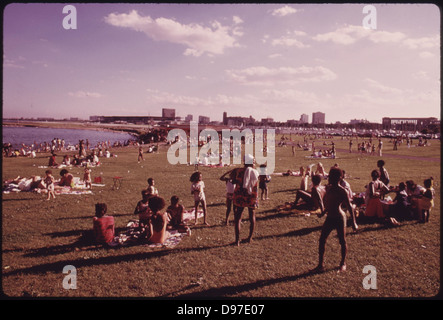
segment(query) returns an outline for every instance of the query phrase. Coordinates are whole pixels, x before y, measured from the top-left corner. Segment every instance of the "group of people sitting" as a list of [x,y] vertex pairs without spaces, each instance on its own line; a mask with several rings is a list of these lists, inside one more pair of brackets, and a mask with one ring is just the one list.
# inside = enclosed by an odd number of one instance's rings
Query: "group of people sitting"
[[[137,241],[144,243],[148,243],[163,244],[169,236],[168,230],[173,229],[183,233],[189,230],[187,226],[184,222],[184,214],[185,210],[184,206],[180,203],[180,199],[175,195],[171,197],[171,203],[163,213],[162,210],[166,207],[166,203],[164,199],[158,195],[158,191],[155,187],[154,179],[148,178],[148,188],[141,191],[142,198],[137,204],[133,213],[138,216],[137,235]],[[97,244],[110,244],[114,242],[115,234],[115,224],[114,217],[107,215],[107,205],[104,203],[97,203],[95,206],[95,216],[93,219],[93,227],[94,237]]]
[[[77,167],[82,166],[99,166],[101,163],[99,159],[99,154],[93,151],[85,157],[81,157],[77,154],[74,154],[72,159],[68,154],[65,155],[61,163],[58,163],[56,159],[56,154],[53,152],[49,158],[48,167],[55,168],[68,167],[73,166]],[[105,150],[105,153],[100,154],[100,155],[108,158],[112,156],[108,150]]]
[[[346,190],[350,201],[355,208],[360,208],[364,213],[363,217],[379,218],[386,221],[391,224],[396,225],[401,221],[408,220],[417,220],[420,222],[428,222],[431,209],[434,205],[435,191],[433,187],[433,178],[424,179],[424,188],[410,180],[401,183],[397,186],[390,186],[390,179],[383,160],[377,162],[378,169],[374,169],[371,173],[371,180],[366,187],[365,192],[356,195],[352,192],[350,184],[345,180],[345,171],[343,171],[343,176],[340,181],[340,185]],[[310,166],[303,174],[300,188],[297,192],[295,201],[292,203],[292,207],[316,212],[320,210],[325,192],[325,186],[321,185],[322,179],[325,177],[324,168],[319,164],[315,173]],[[392,192],[396,194],[393,201],[387,201],[386,195]],[[308,178],[311,178],[312,186],[307,188]],[[337,163],[334,167],[338,167]]]

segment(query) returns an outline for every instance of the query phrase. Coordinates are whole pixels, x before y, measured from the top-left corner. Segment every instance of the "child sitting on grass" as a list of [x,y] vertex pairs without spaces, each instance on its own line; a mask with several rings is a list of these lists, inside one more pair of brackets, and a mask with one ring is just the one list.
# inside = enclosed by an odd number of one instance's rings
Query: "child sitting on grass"
[[151,235],[148,240],[149,243],[156,243],[163,244],[167,238],[168,238],[169,234],[166,230],[167,224],[167,212],[163,213],[159,212],[165,207],[165,202],[163,198],[156,196],[150,198],[149,203],[149,207],[152,211],[152,215],[149,221],[150,229],[150,233]]
[[149,207],[149,200],[151,196],[148,190],[144,189],[141,193],[142,194],[142,198],[143,199],[138,202],[134,211],[134,214],[137,214],[139,218],[139,227],[141,231],[141,232],[146,238],[149,237],[149,220],[152,214],[152,213]]
[[184,211],[185,209],[183,205],[179,203],[180,199],[175,195],[171,197],[171,203],[168,207],[166,211],[168,215],[169,221],[168,226],[172,229],[178,229],[179,231],[186,230],[183,219]]
[[99,244],[108,244],[112,242],[114,238],[115,231],[114,224],[114,216],[107,216],[107,205],[104,203],[97,203],[95,206],[95,216],[93,219],[93,230],[95,241]]

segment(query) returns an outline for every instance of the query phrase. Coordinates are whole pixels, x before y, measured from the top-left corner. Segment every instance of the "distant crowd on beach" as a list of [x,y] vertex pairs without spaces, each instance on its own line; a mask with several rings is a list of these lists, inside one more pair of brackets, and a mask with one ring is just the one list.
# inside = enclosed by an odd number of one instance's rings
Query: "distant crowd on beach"
[[167,137],[167,130],[153,128],[155,129],[149,129],[133,139],[127,140],[123,142],[117,141],[111,143],[110,139],[106,141],[101,141],[93,145],[90,144],[89,139],[81,140],[76,144],[67,144],[63,138],[53,138],[52,140],[39,143],[35,141],[31,144],[20,143],[19,146],[14,146],[9,142],[4,142],[2,150],[4,157],[35,157],[39,153],[48,153],[78,151],[84,148],[87,151],[94,149],[99,150],[129,146],[132,146],[142,144],[165,142]]

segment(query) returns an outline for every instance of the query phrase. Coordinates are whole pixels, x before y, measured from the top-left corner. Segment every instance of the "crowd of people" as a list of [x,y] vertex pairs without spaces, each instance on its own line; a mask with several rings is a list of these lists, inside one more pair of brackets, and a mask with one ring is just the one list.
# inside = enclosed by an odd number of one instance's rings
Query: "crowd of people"
[[21,142],[19,147],[15,146],[8,142],[3,143],[3,156],[6,157],[20,157],[18,156],[35,158],[40,153],[51,153],[60,152],[79,151],[79,155],[82,156],[86,152],[94,149],[102,152],[111,148],[120,147],[131,145],[135,141],[129,140],[122,143],[117,141],[112,144],[110,140],[98,142],[95,146],[90,144],[89,139],[79,141],[76,145],[66,144],[65,139],[58,138],[54,138],[49,142],[46,141],[41,143],[34,142],[28,145]]
[[[320,272],[324,270],[324,255],[326,240],[333,229],[337,230],[341,251],[340,271],[346,270],[346,261],[347,249],[346,236],[347,214],[350,215],[352,228],[356,232],[359,228],[357,223],[360,218],[375,218],[394,226],[403,221],[415,219],[423,223],[429,222],[435,195],[432,177],[425,179],[422,187],[411,180],[392,185],[384,160],[378,160],[377,167],[370,174],[370,179],[364,192],[356,194],[351,189],[350,183],[346,179],[346,173],[337,163],[327,171],[321,162],[307,167],[302,166],[296,175],[301,177],[301,184],[297,191],[292,207],[317,213],[320,218],[326,215],[319,241],[319,259],[317,267],[313,270]],[[225,222],[227,226],[232,211],[234,220],[235,245],[239,246],[241,242],[242,215],[246,207],[250,224],[246,242],[251,242],[256,228],[256,211],[259,201],[269,200],[271,176],[266,173],[266,166],[261,165],[258,171],[255,167],[255,158],[245,154],[243,167],[237,167],[224,173],[220,178],[226,185],[226,207]],[[137,202],[134,212],[138,219],[139,240],[150,243],[164,243],[168,236],[168,230],[179,230],[186,233],[190,227],[184,220],[185,209],[177,195],[171,196],[169,206],[157,189],[153,178],[149,178],[147,187],[141,191],[141,200]],[[110,143],[104,143],[97,149],[91,149],[88,141],[80,140],[72,160],[67,153],[60,164],[56,159],[57,153],[66,150],[62,139],[54,139],[51,144],[44,145],[44,150],[51,152],[45,177],[31,180],[32,187],[47,191],[47,200],[54,198],[57,186],[66,186],[73,187],[74,177],[64,166],[85,166],[83,180],[86,188],[92,188],[92,183],[90,167],[100,165],[100,157],[112,157],[108,149]],[[96,241],[105,244],[115,240],[115,222],[113,217],[107,214],[107,205],[103,203],[96,203],[93,221],[93,229]],[[196,170],[190,177],[190,192],[194,202],[194,224],[198,224],[200,208],[203,214],[203,224],[210,226],[203,176],[196,166]],[[358,151],[374,154],[376,150],[382,155],[383,144],[380,138],[377,145],[370,140],[360,142]],[[148,140],[153,142],[161,140],[165,136],[153,131]],[[54,178],[52,169],[62,168],[59,181]],[[138,161],[144,161],[143,148],[139,146]],[[332,142],[328,152],[335,157],[335,144]],[[396,193],[393,201],[387,201],[388,193]],[[349,152],[352,152],[352,138],[349,143]],[[314,142],[310,146],[311,150],[316,150]],[[286,144],[287,140],[282,140],[281,145]],[[321,185],[326,178],[327,184]]]

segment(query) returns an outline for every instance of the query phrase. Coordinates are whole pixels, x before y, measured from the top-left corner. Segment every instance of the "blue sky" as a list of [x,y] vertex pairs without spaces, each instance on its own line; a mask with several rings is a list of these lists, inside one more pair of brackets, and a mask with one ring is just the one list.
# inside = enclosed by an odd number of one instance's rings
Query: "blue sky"
[[312,112],[325,112],[327,123],[357,119],[381,122],[382,117],[440,117],[440,13],[438,7],[428,4],[376,4],[376,29],[363,28],[364,4],[75,4],[77,29],[63,29],[64,3],[58,4],[9,4],[4,11],[3,46],[3,117],[51,117],[60,118],[79,117],[87,120],[92,115],[161,115],[161,108],[175,108],[177,117],[207,115],[212,120],[221,121],[224,110],[231,116],[252,116],[257,119],[270,117],[278,121],[297,119],[305,112],[311,121]]

